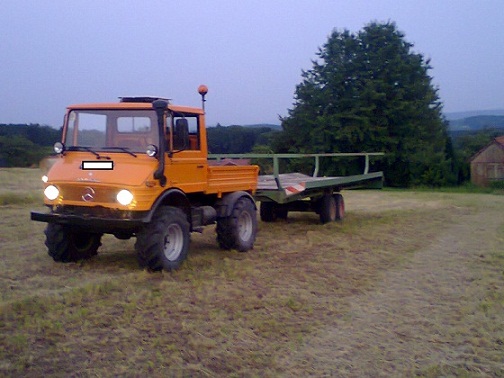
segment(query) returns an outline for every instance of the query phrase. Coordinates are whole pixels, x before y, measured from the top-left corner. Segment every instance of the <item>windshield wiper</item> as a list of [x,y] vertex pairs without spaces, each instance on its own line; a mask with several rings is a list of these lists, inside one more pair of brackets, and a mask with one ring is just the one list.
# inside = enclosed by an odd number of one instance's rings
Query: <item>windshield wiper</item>
[[96,156],[98,159],[102,159],[103,158],[109,160],[110,160],[110,157],[106,156],[103,157],[98,154],[97,152],[93,151],[90,147],[82,146],[71,146],[67,148],[70,151],[75,151],[84,150],[89,152]]
[[127,148],[123,147],[112,147],[106,146],[108,147],[102,147],[102,149],[109,149],[116,150],[120,150],[129,154],[134,157],[136,157],[138,156]]

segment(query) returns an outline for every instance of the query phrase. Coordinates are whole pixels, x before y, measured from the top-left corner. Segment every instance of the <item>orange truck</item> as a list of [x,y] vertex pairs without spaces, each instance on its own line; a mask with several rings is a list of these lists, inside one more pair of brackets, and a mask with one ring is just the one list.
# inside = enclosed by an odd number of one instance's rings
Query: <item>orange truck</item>
[[[256,206],[254,198],[258,181],[258,166],[210,165],[207,155],[207,142],[204,109],[172,105],[167,99],[152,97],[122,97],[118,103],[101,103],[74,105],[67,107],[61,141],[55,144],[55,151],[58,155],[54,164],[44,178],[44,202],[49,212],[31,212],[31,219],[48,223],[45,231],[48,253],[55,261],[64,262],[82,260],[97,254],[103,233],[112,234],[121,240],[136,236],[135,248],[140,266],[153,270],[172,270],[178,268],[187,256],[191,232],[202,230],[203,226],[216,223],[217,240],[221,248],[245,251],[253,248],[257,230]],[[201,85],[199,89],[204,104],[207,88]]]

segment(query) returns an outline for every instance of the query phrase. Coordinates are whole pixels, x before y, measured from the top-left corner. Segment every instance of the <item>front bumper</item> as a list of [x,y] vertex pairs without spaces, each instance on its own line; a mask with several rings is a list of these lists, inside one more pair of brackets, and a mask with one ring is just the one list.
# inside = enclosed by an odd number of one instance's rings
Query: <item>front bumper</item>
[[104,233],[117,233],[122,231],[127,232],[135,232],[142,228],[150,219],[149,212],[125,212],[112,217],[95,216],[87,214],[72,214],[51,212],[47,213],[31,211],[31,220],[50,223],[86,228],[86,230]]

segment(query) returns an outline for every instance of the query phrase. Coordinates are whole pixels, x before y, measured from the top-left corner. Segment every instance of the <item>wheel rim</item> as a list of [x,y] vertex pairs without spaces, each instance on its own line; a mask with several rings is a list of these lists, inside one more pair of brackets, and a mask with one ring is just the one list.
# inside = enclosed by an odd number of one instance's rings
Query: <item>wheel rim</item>
[[240,214],[238,221],[238,234],[241,240],[245,240],[243,241],[249,240],[252,235],[253,231],[253,224],[251,216],[248,212],[244,211]]
[[171,224],[168,228],[164,238],[164,248],[163,252],[166,259],[170,261],[174,261],[178,259],[183,249],[184,243],[184,236],[182,228],[177,224]]

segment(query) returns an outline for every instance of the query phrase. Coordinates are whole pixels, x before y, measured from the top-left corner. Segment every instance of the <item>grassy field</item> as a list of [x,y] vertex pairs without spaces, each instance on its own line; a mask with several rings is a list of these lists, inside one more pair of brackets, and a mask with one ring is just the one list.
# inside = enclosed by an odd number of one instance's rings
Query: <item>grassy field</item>
[[[132,241],[121,241],[105,235],[97,257],[77,263],[59,264],[52,261],[44,247],[43,223],[29,221],[29,210],[41,208],[40,170],[0,169],[0,268],[0,375],[11,376],[211,376],[362,376],[504,376],[504,196],[484,194],[416,192],[412,191],[344,191],[347,210],[345,222],[320,225],[316,214],[289,214],[288,220],[271,224],[260,223],[255,249],[247,253],[218,250],[214,227],[207,227],[203,234],[193,234],[188,260],[178,272],[153,274],[138,269]],[[380,316],[393,321],[390,327],[378,327]],[[406,321],[422,314],[418,321]]]

